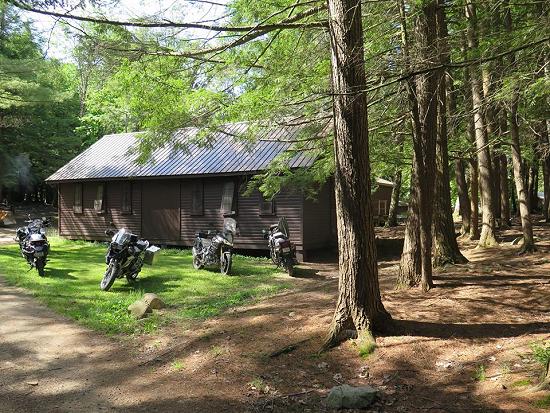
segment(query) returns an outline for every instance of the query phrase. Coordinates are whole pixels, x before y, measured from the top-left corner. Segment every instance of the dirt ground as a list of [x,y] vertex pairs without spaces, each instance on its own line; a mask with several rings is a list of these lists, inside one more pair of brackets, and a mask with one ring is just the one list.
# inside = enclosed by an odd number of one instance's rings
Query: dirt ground
[[[529,357],[531,342],[550,338],[550,227],[542,223],[536,227],[538,253],[520,257],[509,243],[518,233],[518,228],[501,234],[502,247],[489,250],[475,250],[473,242],[462,242],[463,251],[471,263],[438,270],[435,281],[438,287],[424,295],[419,290],[395,291],[393,285],[397,271],[400,229],[380,232],[380,276],[383,300],[402,334],[377,338],[377,350],[366,359],[360,358],[352,341],[321,355],[317,352],[327,331],[336,299],[337,275],[335,263],[319,263],[301,265],[293,290],[253,304],[231,310],[219,317],[190,325],[173,325],[154,335],[122,339],[105,337],[82,328],[39,305],[22,291],[0,283],[0,396],[2,412],[141,411],[178,412],[326,412],[324,400],[330,388],[340,383],[356,385],[369,384],[379,389],[381,396],[371,412],[538,412],[532,403],[549,393],[529,391],[530,386],[517,387],[519,380],[537,381],[538,368]],[[285,347],[288,351],[274,357],[269,356]]]

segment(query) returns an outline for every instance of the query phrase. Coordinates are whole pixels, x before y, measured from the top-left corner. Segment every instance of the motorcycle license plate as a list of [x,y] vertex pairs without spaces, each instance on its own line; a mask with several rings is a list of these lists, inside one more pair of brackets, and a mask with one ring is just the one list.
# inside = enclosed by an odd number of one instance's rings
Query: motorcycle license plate
[[41,252],[36,252],[34,253],[35,257],[42,257],[44,256],[44,252],[40,251]]
[[284,253],[290,253],[291,249],[290,247],[283,247],[282,250]]

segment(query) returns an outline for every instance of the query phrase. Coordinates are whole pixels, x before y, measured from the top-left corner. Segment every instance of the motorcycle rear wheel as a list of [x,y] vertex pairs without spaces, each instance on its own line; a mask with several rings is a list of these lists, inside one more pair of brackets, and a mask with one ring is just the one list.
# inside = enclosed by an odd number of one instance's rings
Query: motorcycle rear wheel
[[100,284],[100,288],[104,291],[108,291],[111,287],[113,285],[114,281],[117,277],[118,269],[116,263],[113,261],[111,261]]
[[232,259],[232,254],[230,253],[222,253],[221,257],[220,258],[220,272],[224,275],[231,275]]
[[37,260],[36,264],[35,264],[38,274],[40,277],[44,277],[45,275],[45,262],[42,260]]

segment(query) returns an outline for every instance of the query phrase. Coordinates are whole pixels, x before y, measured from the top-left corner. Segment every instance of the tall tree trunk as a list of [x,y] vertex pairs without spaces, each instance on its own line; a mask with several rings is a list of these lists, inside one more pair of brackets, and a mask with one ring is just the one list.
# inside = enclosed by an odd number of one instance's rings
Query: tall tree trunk
[[508,164],[506,155],[502,154],[500,157],[500,174],[499,178],[500,184],[501,208],[501,226],[504,230],[504,228],[509,228],[510,224],[510,202],[508,176]]
[[549,132],[547,126],[547,121],[544,120],[539,122],[538,129],[540,146],[541,148],[541,156],[543,167],[543,182],[544,192],[543,213],[545,221],[549,222],[550,193],[550,151]]
[[397,215],[399,203],[402,181],[402,173],[400,165],[395,173],[394,178],[394,187],[393,187],[388,215],[388,219],[386,225],[388,227],[396,227],[398,223],[397,222]]
[[375,240],[372,216],[368,135],[366,85],[360,0],[328,0],[333,95],[335,168],[335,192],[337,216],[339,263],[339,292],[336,308],[327,339],[323,347],[328,348],[339,343],[345,335],[347,330],[353,330],[358,333],[385,330],[391,321],[391,317],[382,304],[379,288]]
[[[524,182],[522,178],[522,168],[524,168],[522,160],[519,133],[518,117],[517,113],[519,98],[519,92],[517,88],[513,90],[510,105],[509,119],[511,140],[512,161],[514,176],[523,234],[524,241],[519,253],[533,252],[535,248],[531,218],[529,208],[529,201],[528,196]],[[507,0],[504,0],[505,10],[504,25],[507,33],[512,33],[512,23],[510,7]],[[513,53],[509,56],[510,62],[509,66],[513,71],[515,68],[515,57]]]
[[[422,275],[420,229],[420,220],[418,203],[419,197],[417,183],[417,164],[413,151],[413,159],[411,173],[410,195],[407,221],[405,230],[404,245],[400,261],[396,284],[397,288],[404,288],[416,286],[420,283]],[[398,6],[400,15],[402,48],[404,65],[405,70],[410,70],[409,49],[409,40],[406,17],[405,5],[403,0],[398,0]],[[413,79],[409,77],[406,82],[411,119],[411,129],[414,141],[414,135],[417,133],[416,126],[419,122],[417,96]]]
[[[399,266],[396,284],[396,288],[407,288],[415,286],[420,283],[422,270],[421,265],[420,225],[420,221],[418,207],[418,188],[411,184],[410,192],[410,196],[407,221],[405,231],[404,244]],[[411,173],[411,183],[417,181],[415,167],[413,166]],[[413,160],[413,165],[416,163]]]
[[[432,272],[432,223],[437,127],[437,74],[432,71],[415,76],[415,86],[418,105],[418,115],[415,126],[415,132],[413,136],[413,145],[415,156],[415,163],[417,180],[413,183],[418,186],[418,204],[420,221],[421,266],[422,270],[421,286],[423,291],[427,291],[433,287]],[[422,66],[437,60],[437,48],[436,17],[437,4],[435,0],[422,3],[421,12],[415,15],[415,43],[416,53]]]
[[466,235],[470,233],[471,219],[471,208],[466,179],[465,172],[464,161],[460,159],[455,159],[455,175],[457,186],[458,197],[459,201],[460,213],[462,220],[461,234]]
[[[498,245],[494,234],[495,228],[494,203],[492,186],[493,184],[490,151],[482,109],[483,93],[478,71],[472,70],[471,74],[472,100],[474,116],[475,133],[482,203],[482,228],[480,238],[478,243],[478,247],[489,247]],[[466,7],[466,15],[468,22],[467,38],[468,42],[468,48],[472,51],[477,51],[478,47],[477,20],[475,6],[470,0],[467,0]]]
[[[433,266],[440,266],[451,264],[466,263],[467,259],[461,253],[457,243],[452,213],[450,186],[448,150],[447,105],[447,97],[448,89],[446,80],[447,76],[445,69],[441,69],[437,71],[438,80],[437,99],[436,167],[434,193],[433,232]],[[439,62],[443,65],[450,62],[447,40],[448,33],[445,13],[442,0],[438,0],[436,15]]]

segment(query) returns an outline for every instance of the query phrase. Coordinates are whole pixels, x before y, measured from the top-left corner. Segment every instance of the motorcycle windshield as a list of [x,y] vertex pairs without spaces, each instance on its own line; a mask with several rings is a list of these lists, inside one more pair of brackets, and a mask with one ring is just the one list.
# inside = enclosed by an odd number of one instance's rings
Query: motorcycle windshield
[[123,245],[129,242],[131,237],[131,233],[127,232],[125,229],[121,229],[113,236],[112,241],[112,242],[117,244],[119,245]]
[[231,218],[225,218],[224,221],[224,233],[229,233],[233,235],[237,234],[237,222],[235,219]]
[[278,228],[279,232],[283,233],[287,238],[290,238],[290,233],[287,221],[285,217],[283,217],[285,216],[281,217],[278,223]]

